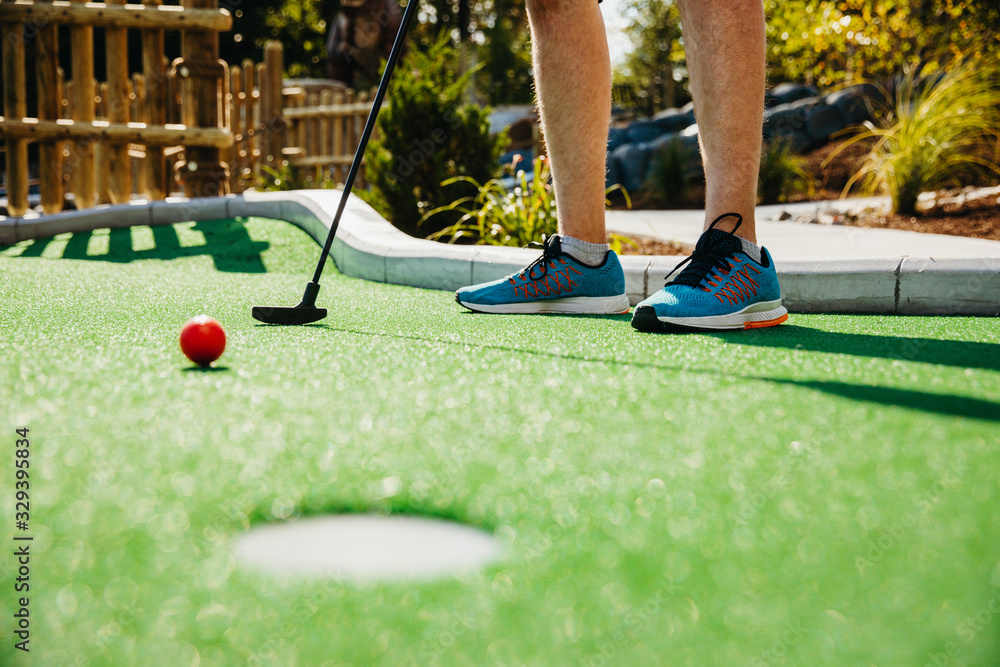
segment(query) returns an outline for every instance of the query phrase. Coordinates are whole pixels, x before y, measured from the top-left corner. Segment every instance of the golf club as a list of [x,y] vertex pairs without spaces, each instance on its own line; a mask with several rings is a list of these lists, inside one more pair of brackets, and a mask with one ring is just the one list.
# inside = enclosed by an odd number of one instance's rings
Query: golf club
[[301,301],[295,307],[285,307],[253,306],[251,315],[256,319],[267,324],[288,325],[303,325],[326,318],[327,309],[315,305],[320,286],[319,280],[323,270],[344,210],[374,126],[394,68],[402,50],[408,30],[419,4],[419,0],[409,0],[403,14],[400,27],[391,50],[377,90],[376,95],[346,180],[340,201],[325,242],[313,278],[307,285]]

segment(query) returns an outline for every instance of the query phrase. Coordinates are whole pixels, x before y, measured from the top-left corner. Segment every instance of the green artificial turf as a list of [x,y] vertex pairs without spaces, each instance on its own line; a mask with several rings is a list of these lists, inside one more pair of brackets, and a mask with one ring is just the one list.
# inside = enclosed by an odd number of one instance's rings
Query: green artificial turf
[[[12,551],[14,428],[31,428],[32,664],[153,665],[583,664],[588,665],[996,665],[1000,657],[1000,333],[994,319],[793,315],[782,327],[734,334],[664,336],[635,333],[626,318],[494,317],[463,312],[448,293],[363,282],[327,270],[320,299],[331,315],[316,326],[280,329],[252,321],[250,305],[292,305],[310,276],[319,248],[301,232],[285,223],[253,220],[78,235],[0,249],[0,300],[4,554]],[[329,511],[404,512],[449,517],[494,531],[504,545],[504,559],[483,571],[430,583],[365,584],[272,578],[240,569],[231,557],[230,542],[252,523]],[[216,370],[196,371],[180,354],[176,336],[185,320],[204,312],[224,323],[230,343]],[[11,638],[13,557],[1,557],[2,665],[20,657]]]

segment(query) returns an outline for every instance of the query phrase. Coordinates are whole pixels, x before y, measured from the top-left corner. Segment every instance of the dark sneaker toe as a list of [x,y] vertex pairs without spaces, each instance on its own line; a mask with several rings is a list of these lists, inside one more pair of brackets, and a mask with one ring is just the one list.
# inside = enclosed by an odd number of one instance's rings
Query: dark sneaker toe
[[631,322],[632,327],[640,331],[647,332],[658,332],[663,330],[663,325],[658,318],[655,309],[651,306],[640,306],[634,310]]

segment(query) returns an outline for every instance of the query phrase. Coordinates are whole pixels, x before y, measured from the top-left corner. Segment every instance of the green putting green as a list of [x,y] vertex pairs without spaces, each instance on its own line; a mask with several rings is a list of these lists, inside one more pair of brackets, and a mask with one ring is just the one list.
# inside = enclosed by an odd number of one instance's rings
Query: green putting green
[[[251,304],[294,305],[311,273],[319,248],[300,231],[284,223],[254,219],[73,235],[0,249],[0,324],[2,335],[4,557],[0,569],[6,587],[17,573],[12,551],[15,428],[31,429],[31,664],[222,665],[226,664],[993,665],[1000,657],[1000,329],[994,319],[794,315],[781,327],[735,334],[664,336],[635,333],[624,316],[601,318],[492,316],[464,313],[449,294],[360,281],[328,269],[319,301],[331,315],[315,326],[281,329],[251,320]],[[230,541],[254,523],[341,511],[445,516],[491,530],[505,545],[504,560],[478,573],[429,583],[355,584],[270,577],[241,570],[231,557]],[[203,312],[223,322],[229,346],[214,370],[193,369],[177,348],[180,325]],[[26,659],[5,629],[0,664]],[[0,606],[8,628],[18,600],[8,587]]]

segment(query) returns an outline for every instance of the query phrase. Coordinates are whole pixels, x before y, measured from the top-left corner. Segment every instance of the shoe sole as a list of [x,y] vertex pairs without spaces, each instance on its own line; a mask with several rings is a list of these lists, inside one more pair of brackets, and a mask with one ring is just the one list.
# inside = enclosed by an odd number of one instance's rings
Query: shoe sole
[[632,326],[639,331],[668,333],[677,332],[693,332],[743,330],[775,326],[787,320],[788,313],[779,300],[751,305],[741,311],[727,315],[683,318],[658,317],[653,306],[641,306],[636,309],[631,322]]
[[455,298],[457,303],[474,312],[497,314],[568,314],[591,315],[625,314],[629,312],[631,306],[626,295],[622,295],[606,297],[571,297],[515,303],[489,305],[468,303],[461,300],[460,296],[456,293]]

